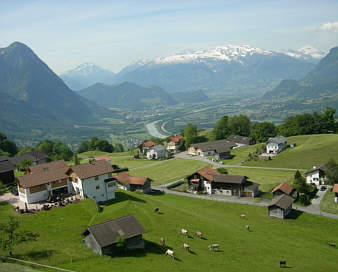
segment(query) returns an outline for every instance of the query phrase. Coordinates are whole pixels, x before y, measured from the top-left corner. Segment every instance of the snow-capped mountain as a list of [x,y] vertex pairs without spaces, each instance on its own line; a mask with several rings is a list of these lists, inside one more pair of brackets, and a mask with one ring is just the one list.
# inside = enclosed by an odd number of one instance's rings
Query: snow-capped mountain
[[85,63],[78,66],[73,69],[69,70],[62,74],[60,76],[69,87],[74,90],[78,90],[92,85],[96,83],[102,83],[111,84],[113,81],[114,73],[108,70],[102,68],[92,63]]
[[225,45],[205,50],[188,51],[164,57],[159,57],[152,60],[140,60],[126,67],[115,77],[114,82],[119,82],[128,81],[143,85],[157,85],[170,92],[201,89],[207,91],[248,92],[263,92],[276,86],[281,79],[288,78],[298,79],[303,77],[320,59],[325,54],[309,46],[303,47],[297,50],[274,51],[251,47],[248,45]]

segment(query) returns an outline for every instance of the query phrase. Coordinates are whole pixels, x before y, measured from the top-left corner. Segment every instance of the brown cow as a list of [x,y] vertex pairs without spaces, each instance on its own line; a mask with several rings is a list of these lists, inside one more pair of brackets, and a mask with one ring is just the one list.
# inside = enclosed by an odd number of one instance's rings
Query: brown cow
[[246,224],[245,229],[250,232],[250,228],[248,224],[247,226]]
[[194,235],[200,238],[204,238],[202,237],[202,233],[199,231],[197,231],[197,233],[196,231]]
[[336,247],[336,244],[334,243],[328,242],[328,245],[331,247]]

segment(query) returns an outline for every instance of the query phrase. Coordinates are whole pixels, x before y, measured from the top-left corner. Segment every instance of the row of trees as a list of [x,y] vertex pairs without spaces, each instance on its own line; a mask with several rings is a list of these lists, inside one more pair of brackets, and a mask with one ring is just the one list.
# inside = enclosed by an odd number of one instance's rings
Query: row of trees
[[77,151],[79,153],[96,150],[106,152],[112,153],[113,152],[122,152],[125,150],[124,149],[122,144],[118,143],[114,145],[110,144],[107,140],[101,139],[95,136],[93,136],[87,141],[85,141],[81,143]]
[[13,141],[10,141],[4,134],[0,133],[0,155],[4,155],[11,156],[15,155],[18,151],[18,149],[16,145]]

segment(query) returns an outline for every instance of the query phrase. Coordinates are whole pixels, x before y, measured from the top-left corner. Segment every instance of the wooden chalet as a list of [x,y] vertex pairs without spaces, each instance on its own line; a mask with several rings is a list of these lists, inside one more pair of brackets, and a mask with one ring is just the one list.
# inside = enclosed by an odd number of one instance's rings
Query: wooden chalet
[[126,172],[121,172],[121,173],[114,175],[113,178],[117,181],[118,185],[119,188],[130,191],[141,191],[145,193],[147,193],[151,192],[151,181],[149,178],[145,177],[135,177],[131,175]]
[[284,194],[283,194],[276,196],[270,203],[268,206],[268,215],[272,217],[275,217],[283,219],[286,218],[291,211],[292,209],[292,204],[294,201],[294,199],[288,195]]

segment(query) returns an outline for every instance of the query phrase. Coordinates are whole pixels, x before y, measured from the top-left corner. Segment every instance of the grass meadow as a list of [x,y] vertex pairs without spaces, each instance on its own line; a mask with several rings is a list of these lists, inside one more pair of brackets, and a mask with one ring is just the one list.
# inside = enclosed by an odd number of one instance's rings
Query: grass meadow
[[[338,264],[337,249],[328,247],[327,242],[338,242],[337,220],[303,213],[295,215],[294,219],[283,220],[267,217],[267,208],[196,199],[171,195],[152,196],[143,194],[117,191],[117,199],[108,206],[104,206],[102,212],[98,213],[94,203],[89,199],[66,207],[18,217],[23,228],[40,233],[39,241],[17,245],[13,252],[16,257],[76,271],[176,271],[257,271],[261,272],[282,271],[279,267],[279,260],[286,260],[290,271],[336,271]],[[87,226],[122,216],[134,214],[147,231],[144,235],[146,242],[146,250],[129,253],[116,257],[99,256],[86,247],[82,241],[81,233]],[[190,232],[201,231],[206,239],[186,238],[178,233],[182,227]],[[0,203],[0,222],[4,222],[12,212],[10,204]],[[176,260],[164,255],[165,250],[159,244],[160,237],[164,237],[168,246],[175,252]],[[213,252],[208,249],[210,243],[219,243],[220,252]],[[191,249],[190,253],[184,251],[182,243],[188,243]],[[154,208],[160,208],[161,214],[154,214]],[[239,214],[246,214],[247,219],[240,219]],[[245,224],[250,226],[251,232],[245,231]]]

